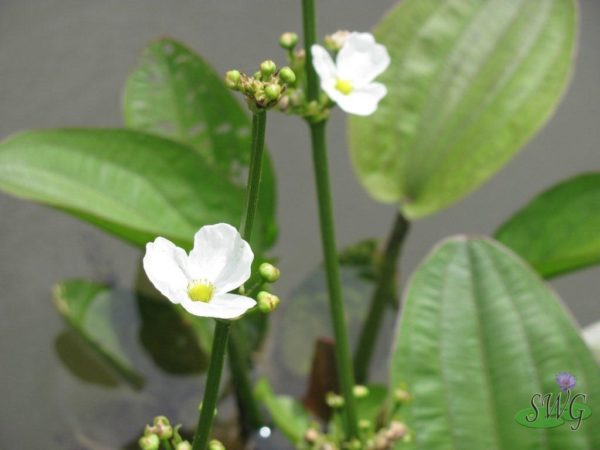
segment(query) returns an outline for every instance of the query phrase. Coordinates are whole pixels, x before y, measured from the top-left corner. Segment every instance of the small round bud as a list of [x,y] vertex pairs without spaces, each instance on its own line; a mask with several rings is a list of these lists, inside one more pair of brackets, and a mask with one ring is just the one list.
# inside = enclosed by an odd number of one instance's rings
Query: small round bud
[[281,86],[280,86],[276,84],[270,84],[268,85],[267,85],[264,91],[267,98],[272,101],[277,100],[278,100],[281,94]]
[[296,76],[292,69],[288,67],[284,67],[280,70],[279,75],[280,79],[287,84],[291,84],[295,83],[296,79]]
[[385,433],[386,438],[392,441],[396,441],[403,438],[407,433],[407,428],[405,424],[401,422],[397,421],[392,421],[389,426],[387,431]]
[[369,395],[369,390],[366,386],[360,385],[355,385],[353,388],[353,393],[356,398],[363,398]]
[[326,402],[329,407],[335,409],[343,407],[344,403],[344,399],[340,396],[332,392],[328,392],[326,395]]
[[273,61],[269,60],[264,60],[260,65],[260,73],[261,73],[263,77],[267,78],[269,77],[276,72],[277,68],[275,63]]
[[173,436],[173,429],[167,417],[163,416],[158,416],[154,418],[154,425],[152,428],[154,433],[158,436],[160,440],[164,440],[169,439]]
[[160,440],[158,436],[154,434],[150,434],[144,436],[139,439],[138,443],[141,450],[158,450],[160,445]]
[[411,399],[412,398],[410,394],[410,393],[405,390],[399,388],[399,389],[394,390],[394,399],[399,403],[403,404],[408,403]]
[[389,449],[389,442],[385,436],[380,434],[379,434],[375,437],[374,448],[377,450],[385,450]]
[[290,32],[286,32],[281,35],[279,39],[279,44],[280,44],[282,48],[290,50],[294,48],[297,45],[298,41],[298,36],[296,33]]
[[281,300],[277,296],[265,291],[260,291],[257,296],[257,302],[259,310],[264,313],[269,313],[275,310],[279,304]]
[[358,425],[361,430],[366,431],[370,430],[371,429],[373,424],[372,423],[371,421],[364,419],[362,419],[358,421]]
[[224,446],[220,441],[216,440],[211,440],[208,445],[208,450],[226,450]]
[[324,41],[325,47],[330,50],[335,52],[339,51],[346,41],[349,35],[350,35],[349,31],[344,30],[340,30],[332,34],[325,36]]
[[307,443],[311,443],[312,444],[317,442],[320,436],[319,432],[313,428],[309,428],[305,433],[304,435],[304,439]]
[[183,441],[176,445],[175,450],[192,450],[192,445],[187,441]]
[[241,74],[239,71],[235,70],[231,70],[226,73],[225,80],[225,84],[231,89],[237,89],[239,86],[241,78]]
[[304,49],[297,49],[294,53],[294,59],[298,62],[302,62],[304,61],[306,57],[306,53]]
[[269,283],[273,283],[277,281],[280,277],[280,270],[276,267],[269,263],[265,262],[259,265],[259,272],[262,278]]
[[257,80],[261,80],[262,78],[262,73],[260,71],[256,71],[253,75],[253,78]]

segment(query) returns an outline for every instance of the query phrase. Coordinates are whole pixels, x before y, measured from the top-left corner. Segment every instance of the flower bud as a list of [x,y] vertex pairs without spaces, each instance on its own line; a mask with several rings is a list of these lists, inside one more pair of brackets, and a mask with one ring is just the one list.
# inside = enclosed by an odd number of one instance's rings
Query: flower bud
[[399,389],[394,390],[394,398],[398,403],[403,404],[408,403],[411,399],[412,398],[410,394],[410,393],[405,390],[399,388]]
[[160,440],[158,436],[154,434],[150,434],[144,436],[139,439],[138,443],[141,450],[158,450],[160,445]]
[[192,450],[192,445],[187,441],[183,441],[176,445],[175,450]]
[[257,302],[259,310],[264,313],[269,313],[275,310],[280,302],[280,300],[277,296],[265,291],[261,291],[257,296]]
[[237,89],[239,86],[241,78],[241,74],[239,71],[235,70],[231,70],[226,73],[225,80],[225,85],[231,89]]
[[154,427],[152,427],[154,433],[158,436],[160,440],[164,440],[169,439],[173,436],[173,429],[167,417],[163,416],[157,416],[154,420]]
[[220,441],[216,440],[211,440],[208,445],[208,450],[226,450],[224,446]]
[[296,80],[296,76],[292,69],[286,66],[287,67],[283,67],[280,71],[279,74],[280,79],[287,84],[294,84]]
[[371,429],[373,425],[371,421],[364,419],[362,419],[358,421],[358,427],[363,431],[367,431]]
[[269,77],[275,73],[277,69],[276,65],[273,61],[269,60],[264,60],[260,65],[260,72],[262,76],[263,77],[268,79]]
[[259,272],[262,278],[269,283],[273,283],[277,281],[280,277],[280,270],[276,267],[269,263],[265,262],[259,266]]
[[280,36],[279,41],[280,46],[285,49],[290,50],[294,48],[297,45],[298,41],[298,36],[296,33],[290,32],[285,32]]
[[325,36],[324,41],[325,47],[330,50],[335,52],[339,51],[344,44],[349,35],[349,31],[344,30],[340,30],[332,34]]
[[282,87],[277,84],[270,84],[265,87],[265,88],[264,92],[267,98],[271,101],[273,101],[278,100],[281,94],[282,89],[280,88]]
[[369,390],[366,386],[360,385],[356,385],[353,387],[353,391],[354,397],[359,398],[363,398],[369,395]]
[[262,75],[261,71],[257,71],[253,74],[253,78],[256,80],[260,80],[259,81],[262,79]]
[[335,409],[343,407],[344,403],[344,399],[340,396],[332,392],[328,392],[326,395],[326,402],[329,407]]
[[320,436],[319,432],[313,428],[309,428],[305,433],[304,436],[304,440],[308,443],[309,443],[313,444],[317,442]]
[[401,422],[397,421],[392,421],[389,426],[387,431],[385,433],[386,438],[392,441],[396,441],[403,438],[407,433],[407,428],[405,424]]

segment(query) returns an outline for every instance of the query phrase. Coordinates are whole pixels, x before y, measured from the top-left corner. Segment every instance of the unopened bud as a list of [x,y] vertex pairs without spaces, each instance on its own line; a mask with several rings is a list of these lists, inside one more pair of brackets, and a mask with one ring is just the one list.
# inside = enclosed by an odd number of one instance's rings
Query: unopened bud
[[334,52],[339,51],[346,41],[349,35],[349,31],[344,30],[340,30],[332,34],[325,36],[324,41],[325,47]]
[[412,397],[408,391],[399,388],[394,391],[394,399],[399,403],[404,404],[410,401]]
[[158,436],[154,434],[150,434],[144,436],[139,439],[138,443],[141,450],[158,450],[160,445],[160,440]]
[[231,89],[238,89],[241,78],[241,74],[239,71],[235,70],[231,70],[226,73],[225,80],[225,84]]
[[330,392],[326,394],[326,402],[329,407],[335,409],[343,407],[344,403],[344,399],[340,396],[332,392]]
[[388,430],[386,431],[385,435],[389,440],[396,441],[403,438],[407,433],[407,428],[405,424],[401,422],[397,421],[392,421],[389,426]]
[[385,450],[389,449],[389,442],[387,438],[383,435],[379,434],[375,437],[374,446],[375,450]]
[[355,385],[353,388],[353,393],[356,398],[363,398],[369,395],[369,390],[366,386],[360,385]]
[[296,76],[292,69],[288,67],[284,67],[280,70],[279,75],[280,79],[287,84],[291,84],[295,83],[296,79]]
[[265,262],[259,265],[259,272],[262,278],[269,283],[273,283],[277,281],[280,277],[280,270],[276,267],[269,263]]
[[306,57],[306,53],[304,49],[300,48],[301,49],[297,49],[294,54],[294,59],[298,62],[302,62],[304,61]]
[[270,84],[265,87],[265,88],[264,92],[267,98],[272,101],[277,100],[278,100],[281,94],[282,89],[280,88],[282,87],[277,84]]
[[305,432],[304,436],[304,440],[308,443],[312,444],[317,442],[320,436],[318,431],[312,428],[310,428]]
[[208,445],[208,450],[226,450],[224,446],[220,441],[216,440],[211,440]]
[[281,35],[279,39],[279,44],[285,49],[291,50],[295,47],[298,41],[298,36],[296,33],[290,32],[286,32]]
[[265,291],[260,291],[257,296],[257,302],[259,310],[264,313],[269,313],[275,310],[279,304],[281,300],[277,296]]
[[192,450],[192,445],[187,441],[183,441],[176,445],[175,450]]
[[362,419],[358,421],[358,425],[361,430],[366,431],[370,430],[371,429],[373,424],[372,423],[371,421],[364,419]]
[[260,65],[260,72],[264,78],[268,78],[269,77],[276,72],[277,69],[276,65],[273,61],[269,60],[264,60]]
[[163,416],[157,416],[154,420],[154,425],[152,428],[154,432],[159,438],[160,440],[164,440],[169,439],[173,436],[173,429],[167,417]]
[[253,78],[257,80],[261,80],[262,79],[262,75],[261,71],[257,71],[253,74]]

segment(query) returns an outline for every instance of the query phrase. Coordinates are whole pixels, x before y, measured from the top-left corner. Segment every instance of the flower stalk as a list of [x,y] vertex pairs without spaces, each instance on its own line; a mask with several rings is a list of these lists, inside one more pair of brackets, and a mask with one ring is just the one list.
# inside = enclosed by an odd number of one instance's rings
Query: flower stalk
[[[354,380],[342,296],[339,267],[336,244],[329,176],[325,129],[326,121],[309,122],[319,214],[322,244],[324,255],[331,314],[335,340],[335,349],[339,380],[344,401],[344,424],[346,436],[349,440],[358,437],[357,417],[353,392]],[[316,34],[316,20],[314,0],[302,0],[305,48],[310,49],[315,42]],[[318,100],[319,92],[317,75],[313,67],[311,51],[306,51],[307,98],[309,102]]]
[[357,383],[363,383],[367,381],[369,368],[386,306],[393,291],[393,283],[397,270],[399,256],[406,236],[410,227],[410,223],[401,212],[397,212],[392,229],[388,238],[384,252],[382,264],[379,269],[377,283],[370,305],[369,311],[359,336],[354,359],[354,372]]
[[[236,396],[241,409],[246,425],[252,429],[258,428],[262,422],[257,404],[253,394],[250,380],[248,376],[248,363],[245,350],[240,344],[239,331],[234,323],[217,320],[203,402],[196,433],[193,443],[192,450],[205,450],[209,438],[217,400],[225,353],[228,348],[232,374],[235,381]],[[242,236],[247,242],[251,239],[254,221],[257,209],[263,157],[266,125],[266,110],[258,109],[253,113],[252,144],[244,212],[240,227]],[[228,338],[233,324],[234,328],[232,340]]]

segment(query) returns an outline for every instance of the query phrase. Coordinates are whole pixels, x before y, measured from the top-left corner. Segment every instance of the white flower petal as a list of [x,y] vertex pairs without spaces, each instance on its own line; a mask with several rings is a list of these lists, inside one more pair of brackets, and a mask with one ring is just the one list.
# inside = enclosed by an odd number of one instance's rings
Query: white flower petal
[[238,231],[230,225],[222,223],[202,227],[196,234],[194,240],[194,247],[189,256],[188,268],[191,276],[196,280],[206,279],[214,284],[217,293],[227,292],[240,286],[250,277],[251,264],[254,256],[247,242],[242,239]]
[[186,252],[165,238],[159,237],[153,242],[146,244],[146,252],[143,259],[143,267],[149,279],[158,291],[174,303],[180,303],[183,299],[187,298],[187,286],[189,279],[186,272],[187,258]]
[[355,90],[348,95],[337,96],[334,100],[342,110],[348,113],[362,116],[366,116],[370,115],[376,111],[379,101],[386,95],[387,91],[386,87],[380,83],[371,83],[361,88]]
[[324,47],[317,45],[312,45],[311,50],[313,61],[313,65],[322,83],[331,83],[335,84],[337,70],[333,60],[328,52]]
[[336,63],[338,78],[351,81],[355,88],[360,88],[365,86],[386,70],[390,63],[390,57],[385,46],[376,43],[372,34],[368,33],[362,33],[352,32],[337,55]]
[[189,300],[181,302],[181,305],[190,313],[197,316],[207,317],[211,317],[219,319],[234,319],[244,314],[249,309],[255,306],[256,301],[248,297],[232,294],[216,294],[210,302],[197,302]]

